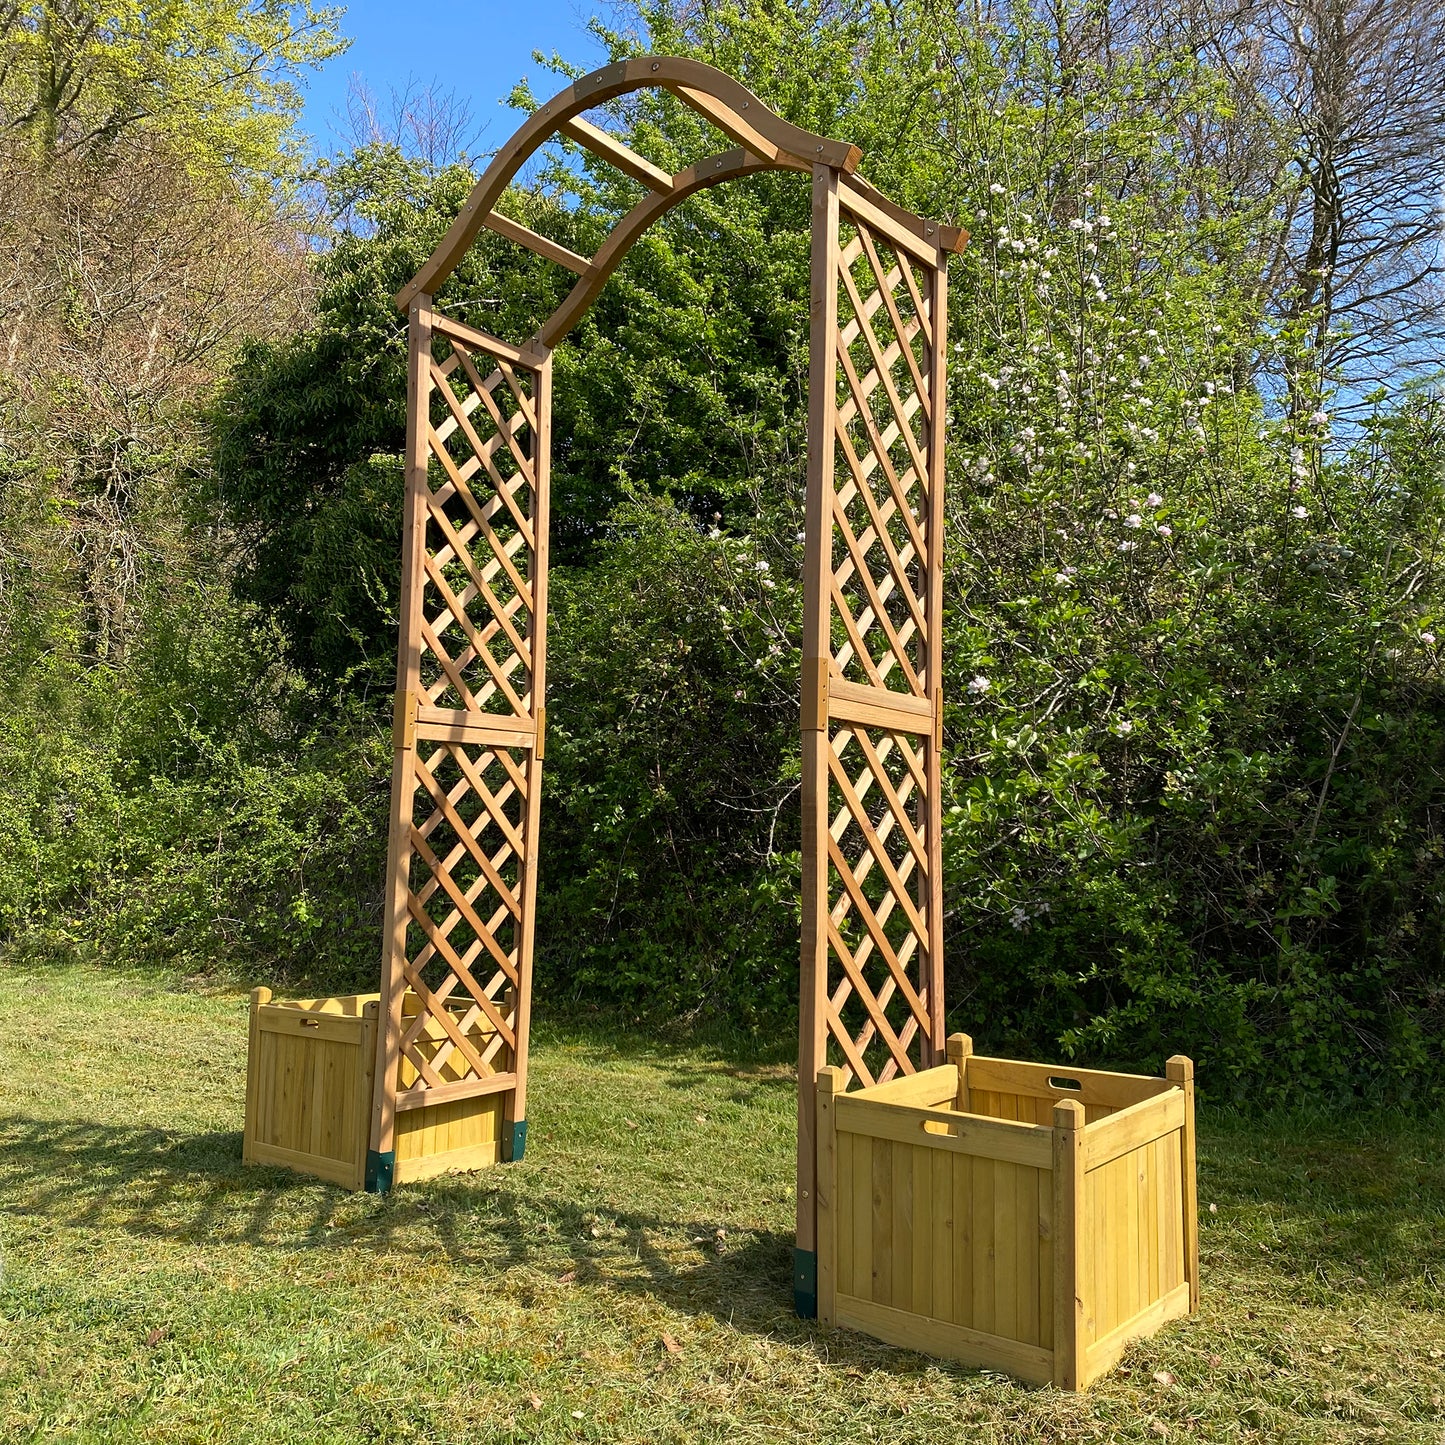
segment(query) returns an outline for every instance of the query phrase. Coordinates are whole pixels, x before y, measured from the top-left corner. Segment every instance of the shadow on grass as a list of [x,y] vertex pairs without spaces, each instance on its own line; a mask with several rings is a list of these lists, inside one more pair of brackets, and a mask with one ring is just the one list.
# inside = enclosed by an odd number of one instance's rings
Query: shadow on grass
[[[384,1198],[352,1193],[285,1170],[243,1166],[238,1132],[190,1134],[80,1122],[43,1121],[0,1116],[0,1213],[15,1213],[72,1230],[184,1246],[252,1249],[277,1256],[313,1250],[329,1252],[338,1265],[445,1257],[454,1271],[484,1274],[490,1286],[500,1281],[529,1308],[541,1294],[571,1285],[644,1295],[680,1313],[711,1316],[744,1331],[803,1341],[817,1334],[815,1325],[793,1316],[791,1291],[792,1237],[769,1231],[730,1229],[724,1220],[666,1218],[649,1211],[594,1205],[566,1193],[535,1163],[453,1176],[405,1187]],[[876,1343],[838,1334],[819,1344],[831,1359],[889,1366]]]
[[[243,1168],[239,1133],[186,1134],[149,1129],[0,1117],[0,1208],[72,1228],[196,1246],[243,1246],[269,1252],[332,1251],[338,1264],[444,1256],[455,1270],[484,1272],[489,1281],[518,1270],[507,1286],[527,1306],[531,1295],[569,1283],[643,1295],[681,1313],[712,1316],[745,1331],[804,1341],[817,1332],[791,1312],[791,1236],[776,1231],[731,1228],[727,1219],[674,1217],[586,1198],[587,1185],[568,1174],[548,1170],[545,1159],[407,1187],[385,1198],[359,1196],[283,1170]],[[1248,1273],[1290,1281],[1313,1280],[1326,1292],[1342,1281],[1404,1289],[1428,1307],[1445,1275],[1445,1159],[1438,1133],[1391,1122],[1373,1134],[1366,1126],[1305,1136],[1281,1124],[1202,1131],[1200,1207],[1215,1203],[1221,1214],[1206,1219],[1206,1248],[1235,1253]],[[817,1339],[832,1358],[887,1365],[880,1347],[844,1332]]]

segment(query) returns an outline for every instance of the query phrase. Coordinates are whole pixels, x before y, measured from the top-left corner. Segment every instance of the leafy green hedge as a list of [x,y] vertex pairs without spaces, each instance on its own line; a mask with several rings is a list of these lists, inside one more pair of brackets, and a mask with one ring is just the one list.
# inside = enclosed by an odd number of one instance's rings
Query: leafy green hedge
[[[1169,143],[1167,127],[1224,102],[1197,64],[1119,72],[1076,103],[1043,110],[1009,77],[1053,61],[1028,48],[997,54],[918,12],[896,30],[772,10],[716,18],[706,53],[804,125],[861,141],[875,179],[917,210],[961,219],[975,239],[952,273],[947,554],[945,884],[949,1018],[989,1048],[1146,1068],[1185,1050],[1215,1097],[1438,1097],[1445,996],[1441,949],[1445,720],[1437,643],[1445,414],[1428,391],[1384,396],[1361,427],[1341,432],[1324,396],[1284,405],[1271,378],[1310,359],[1259,316],[1250,278],[1251,220],[1213,231],[1179,220],[1210,177]],[[771,175],[694,199],[652,230],[556,359],[555,545],[539,958],[541,1005],[619,1006],[656,1020],[719,1014],[765,1030],[787,1030],[795,996],[798,868],[797,653],[807,325],[807,184]],[[119,684],[71,676],[31,682],[4,720],[0,777],[18,840],[0,862],[0,927],[18,935],[264,975],[287,969],[350,984],[374,976],[394,639],[405,338],[390,299],[450,223],[472,178],[459,168],[433,175],[378,149],[357,155],[331,179],[358,223],[317,258],[316,324],[290,341],[251,348],[216,408],[214,473],[193,486],[237,556],[199,595],[156,604],[144,648]],[[438,299],[457,314],[510,335],[561,299],[554,271],[484,237]],[[533,225],[586,252],[633,195],[626,183],[584,167],[579,205],[557,207],[545,176],[514,200]],[[697,117],[665,95],[621,115],[638,148],[667,164],[705,141]],[[686,52],[699,38],[662,13],[650,15],[654,48]],[[72,700],[57,716],[40,701],[47,686]]]

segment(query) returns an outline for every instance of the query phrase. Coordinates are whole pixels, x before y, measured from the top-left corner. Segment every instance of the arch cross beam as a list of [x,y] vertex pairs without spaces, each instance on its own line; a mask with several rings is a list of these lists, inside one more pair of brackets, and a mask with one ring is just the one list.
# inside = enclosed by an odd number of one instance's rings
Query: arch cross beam
[[[810,1315],[817,1299],[815,1232],[830,1217],[816,1196],[815,1083],[830,1056],[866,1085],[929,1068],[944,1052],[940,827],[943,503],[948,261],[966,235],[897,207],[858,175],[859,149],[788,124],[736,81],[694,60],[643,56],[594,71],[540,107],[499,151],[434,253],[396,300],[409,316],[407,471],[385,932],[368,1185],[418,1174],[397,1155],[399,1142],[450,1128],[462,1112],[488,1111],[491,1143],[431,1152],[429,1168],[466,1167],[520,1155],[524,1146],[545,700],[552,355],[647,228],[687,197],[721,182],[776,168],[804,172],[813,180],[802,714],[803,862],[799,1054],[796,1306]],[[528,156],[557,134],[579,143],[647,188],[589,259],[494,209]],[[431,299],[484,226],[576,274],[570,293],[525,343],[510,343],[439,313]],[[668,89],[737,144],[671,175],[582,117],[588,108],[646,86]]]

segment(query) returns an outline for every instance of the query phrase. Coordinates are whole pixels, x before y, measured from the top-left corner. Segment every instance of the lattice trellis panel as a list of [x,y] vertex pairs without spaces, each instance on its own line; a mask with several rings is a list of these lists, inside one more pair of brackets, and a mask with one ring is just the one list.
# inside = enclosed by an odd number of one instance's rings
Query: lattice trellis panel
[[919,823],[920,805],[928,793],[926,743],[915,734],[833,722],[828,731],[828,848],[829,904],[827,938],[830,963],[826,1026],[844,1064],[863,1085],[884,1081],[927,1052],[931,1040],[929,956],[928,881],[932,872],[925,830]]
[[805,700],[805,835],[810,897],[805,897],[804,979],[814,984],[812,1029],[814,1064],[836,1061],[865,1085],[931,1065],[943,1050],[940,861],[938,802],[942,406],[946,257],[899,224],[878,202],[823,173],[815,180],[812,436],[816,448],[809,486],[822,492],[808,520],[818,534],[807,560],[817,600],[804,624],[813,658]]
[[835,620],[834,659],[839,676],[860,684],[928,697],[928,581],[930,373],[932,332],[925,295],[933,278],[918,273],[911,257],[891,249],[862,223],[846,227],[852,234],[838,255],[840,290],[835,338],[838,390],[834,414],[836,453],[831,594]]
[[400,1043],[403,1073],[415,1073],[414,1090],[422,1091],[506,1072],[515,1048],[515,1008],[507,996],[518,984],[523,904],[521,878],[527,783],[523,751],[418,739],[413,769],[415,784],[407,904],[410,916],[400,971],[421,1006],[403,1031]]
[[548,363],[427,310],[420,300],[412,310],[407,531],[391,843],[388,949],[382,989],[388,1024],[382,1032],[372,1148],[385,1156],[398,1111],[494,1092],[509,1093],[508,1118],[523,1118],[527,1019],[535,893],[535,841],[544,713],[546,459]]

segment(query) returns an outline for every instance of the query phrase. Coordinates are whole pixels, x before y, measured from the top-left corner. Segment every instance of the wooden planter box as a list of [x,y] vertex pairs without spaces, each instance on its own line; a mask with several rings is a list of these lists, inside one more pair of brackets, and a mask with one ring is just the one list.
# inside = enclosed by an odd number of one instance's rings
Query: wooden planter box
[[[269,988],[252,991],[243,1156],[246,1163],[281,1165],[354,1189],[363,1189],[371,1124],[379,994],[352,995],[308,1000],[273,1000]],[[496,1163],[500,1156],[505,1099],[499,1092],[406,1110],[396,1115],[394,1183],[405,1183],[453,1170],[474,1169]],[[484,1020],[468,1029],[468,1039],[482,1051],[495,1032]],[[404,1056],[400,1061],[399,1091],[416,1083],[416,1069]],[[420,1010],[414,993],[403,1000],[403,1018],[414,1018]],[[427,1035],[440,1047],[444,1036],[441,1027],[430,1021]]]
[[947,1065],[845,1094],[843,1070],[824,1068],[818,1080],[818,1310],[823,1322],[858,1329],[885,1342],[1079,1391],[1112,1367],[1129,1343],[1198,1307],[1193,1070],[1188,1058],[1172,1058],[1163,1079],[974,1057],[966,1035],[949,1038]]

